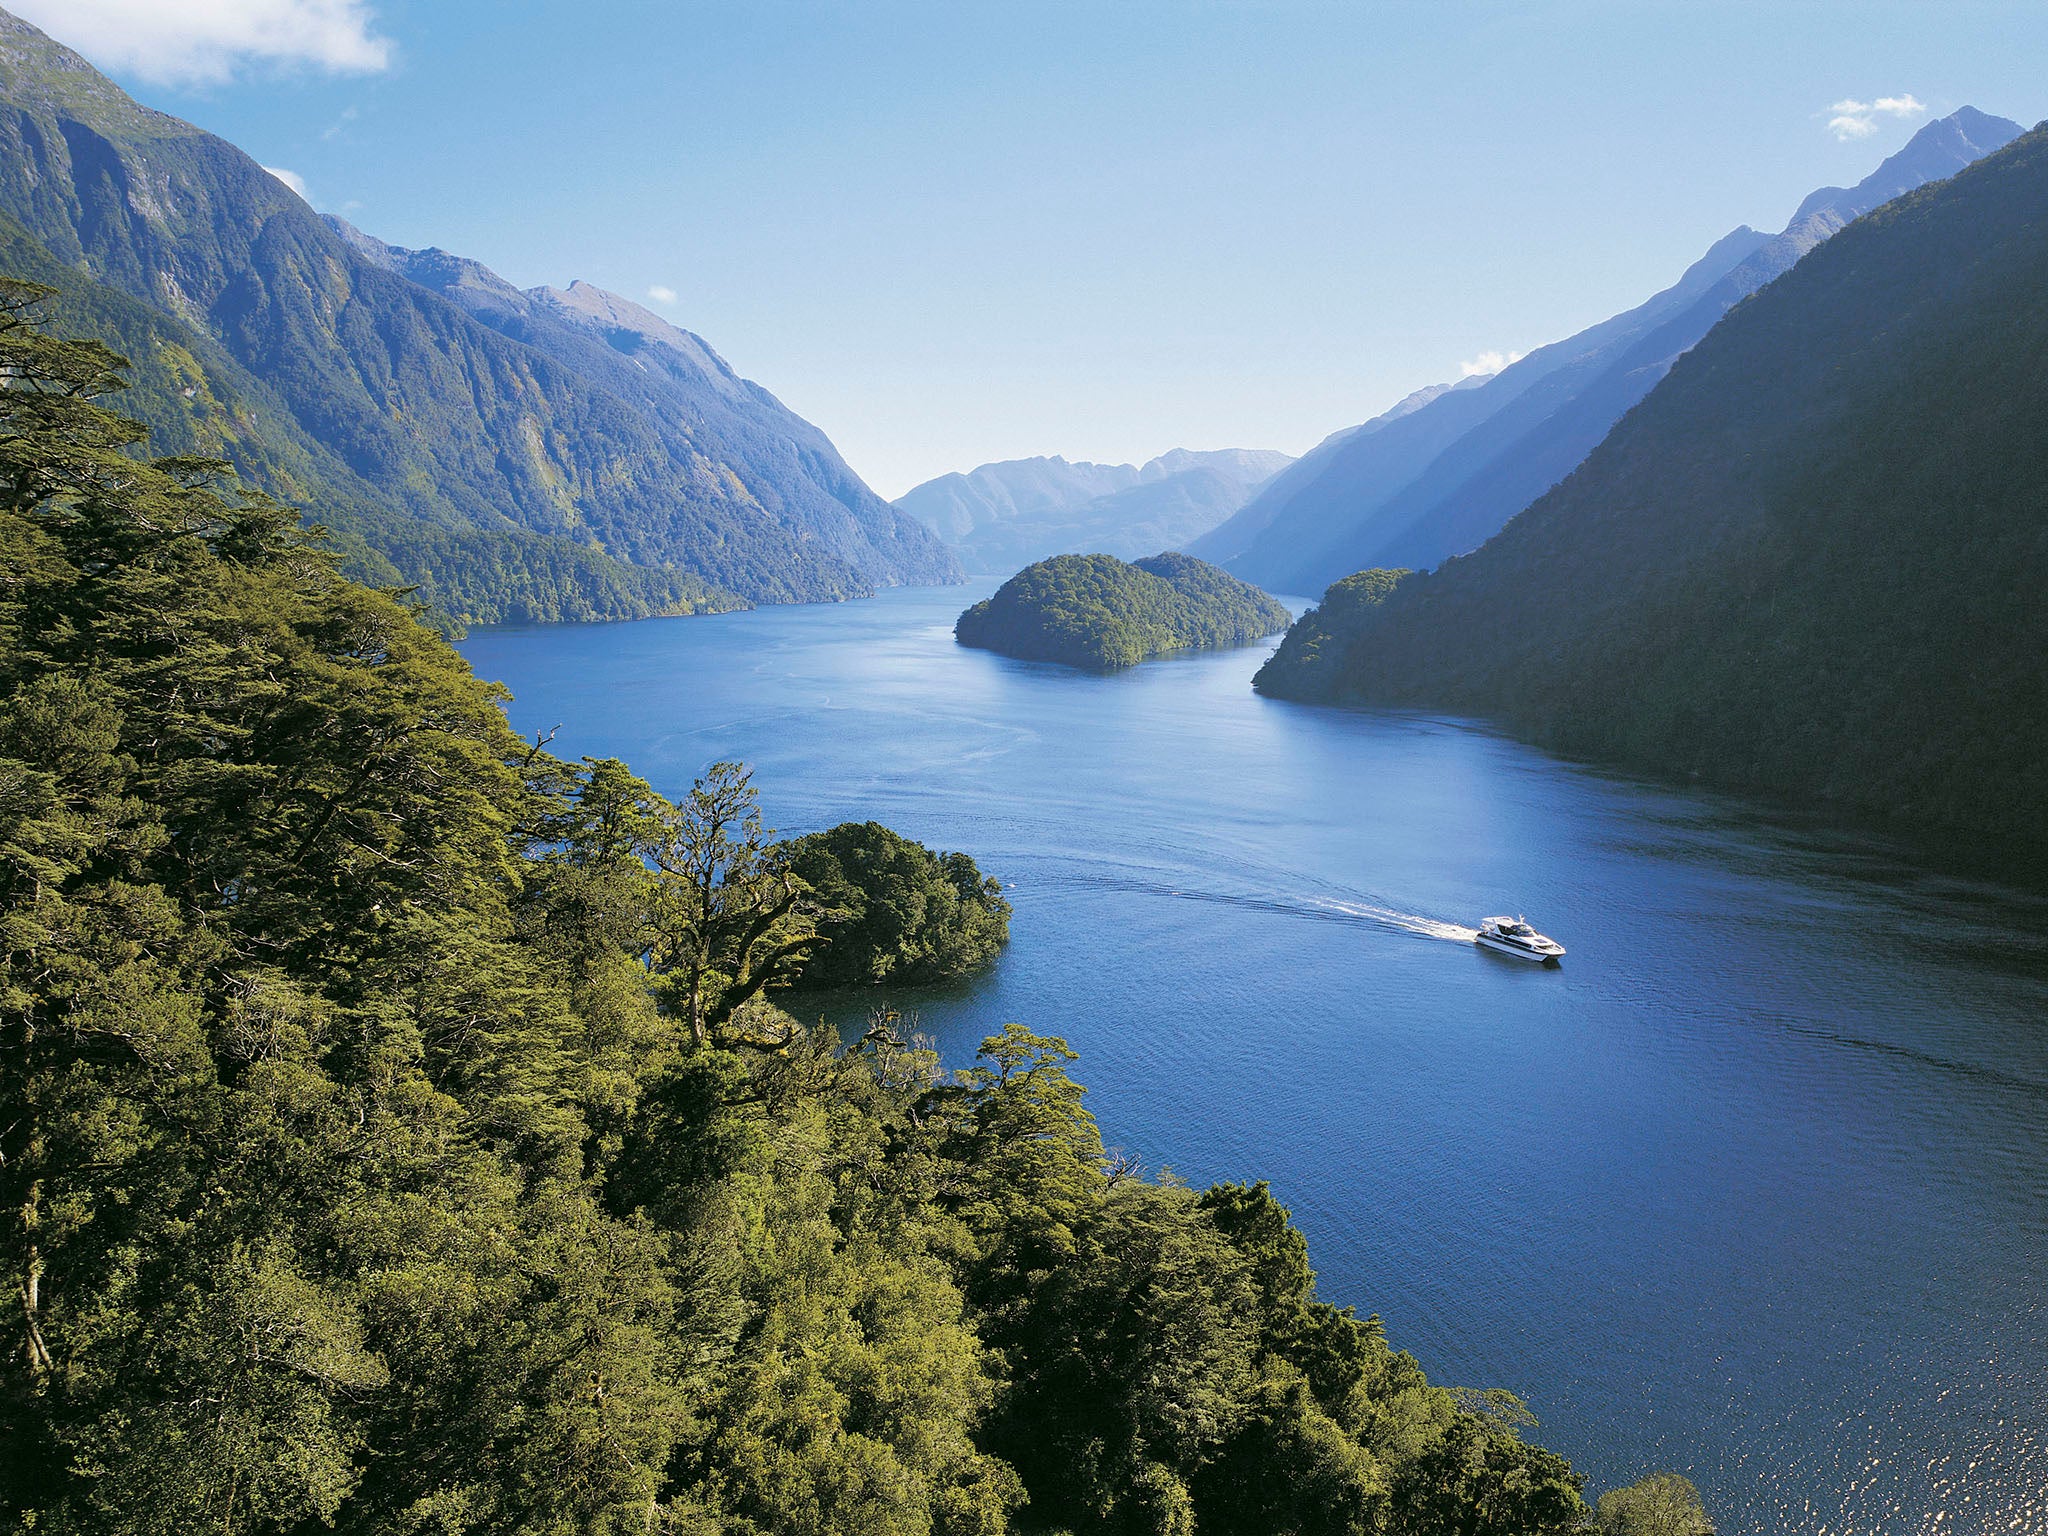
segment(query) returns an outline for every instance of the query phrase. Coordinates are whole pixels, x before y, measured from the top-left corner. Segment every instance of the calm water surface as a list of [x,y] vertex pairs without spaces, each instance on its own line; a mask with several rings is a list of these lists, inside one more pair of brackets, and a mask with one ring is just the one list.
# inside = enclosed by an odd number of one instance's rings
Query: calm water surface
[[[991,974],[956,989],[901,998],[956,1063],[1006,1019],[1069,1038],[1107,1140],[1194,1182],[1267,1177],[1309,1236],[1327,1298],[1376,1312],[1439,1382],[1513,1388],[1596,1489],[1668,1468],[1698,1481],[1725,1534],[2048,1532],[2048,898],[1926,864],[1892,843],[1792,826],[1741,805],[1594,774],[1456,721],[1321,710],[1257,699],[1248,683],[1266,648],[1176,658],[1101,677],[956,648],[949,623],[978,588],[699,619],[477,633],[462,647],[481,674],[510,684],[519,728],[564,727],[556,751],[621,756],[670,794],[721,757],[753,763],[771,823],[789,833],[870,817],[937,847],[965,849],[1013,888],[1012,946]],[[1571,950],[1556,972],[1489,955],[1463,941],[1478,916],[1519,910]]]

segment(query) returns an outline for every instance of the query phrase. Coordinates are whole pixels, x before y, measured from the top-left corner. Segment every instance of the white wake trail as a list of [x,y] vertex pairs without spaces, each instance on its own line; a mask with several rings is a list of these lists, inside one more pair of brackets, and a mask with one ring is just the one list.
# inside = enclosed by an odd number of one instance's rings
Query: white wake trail
[[1317,903],[1339,913],[1416,935],[1448,942],[1472,943],[1478,933],[1473,928],[1376,904],[1331,900]]

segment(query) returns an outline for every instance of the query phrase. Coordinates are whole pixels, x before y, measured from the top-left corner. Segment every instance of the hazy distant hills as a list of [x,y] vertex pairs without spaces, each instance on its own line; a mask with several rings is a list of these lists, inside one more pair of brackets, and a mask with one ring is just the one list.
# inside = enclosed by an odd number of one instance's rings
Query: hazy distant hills
[[1336,443],[1311,477],[1298,471],[1277,481],[1195,549],[1272,590],[1315,592],[1347,573],[1367,567],[1432,567],[1451,555],[1475,548],[1576,467],[1613,426],[1736,303],[1769,282],[1851,220],[1909,189],[1949,175],[2020,134],[2019,125],[1966,108],[1927,126],[1856,188],[1825,188],[1806,199],[1785,231],[1770,237],[1742,227],[1718,242],[1668,290],[1590,330],[1532,353],[1477,388],[1444,395],[1374,433],[1359,432]]
[[942,476],[912,489],[894,503],[951,544],[968,570],[1004,574],[1055,553],[1108,553],[1128,560],[1148,551],[1180,549],[1231,515],[1263,484],[1294,461],[1276,451],[1230,449],[1210,451],[1173,450],[1140,466],[1074,463],[1057,456],[1005,461]]
[[1361,701],[1490,714],[1548,744],[1734,785],[1793,792],[1923,821],[2048,837],[2048,451],[2048,129],[2038,130],[1955,176],[1859,218],[1720,321],[1568,478],[1475,553],[1394,585],[1347,582],[1327,611],[1303,618],[1259,677],[1262,690],[1297,698]]
[[1340,458],[1354,469],[1366,467],[1384,479],[1421,467],[1474,418],[1465,400],[1451,402],[1425,422],[1401,429],[1387,442],[1364,452],[1364,440],[1412,416],[1445,395],[1477,389],[1487,384],[1493,375],[1479,375],[1454,384],[1444,382],[1419,389],[1367,423],[1337,431],[1263,485],[1247,505],[1196,541],[1191,550],[1218,562],[1231,560],[1248,550],[1281,515]]
[[[44,259],[67,294],[62,322],[77,329],[126,317],[109,342],[128,350],[145,382],[130,404],[154,429],[211,441],[254,478],[336,528],[344,545],[371,551],[391,570],[468,619],[622,617],[752,601],[816,600],[858,595],[880,584],[955,579],[958,565],[929,532],[872,495],[815,429],[736,376],[699,340],[597,290],[521,293],[480,267],[440,253],[399,252],[329,224],[240,150],[179,120],[138,105],[76,55],[0,11],[0,213],[13,218],[22,261]],[[153,311],[171,328],[139,353],[133,337],[155,330],[98,293],[101,288]],[[165,372],[196,375],[171,390]]]

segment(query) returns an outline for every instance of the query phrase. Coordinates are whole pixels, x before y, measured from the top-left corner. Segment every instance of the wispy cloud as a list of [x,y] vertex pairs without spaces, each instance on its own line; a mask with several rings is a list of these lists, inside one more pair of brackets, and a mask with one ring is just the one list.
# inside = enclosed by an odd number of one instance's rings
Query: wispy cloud
[[11,9],[100,65],[167,85],[214,84],[230,79],[243,64],[306,65],[337,73],[373,73],[389,68],[393,54],[392,42],[376,32],[374,15],[366,0],[10,0]]
[[263,166],[265,171],[286,186],[304,201],[311,203],[306,181],[298,172],[279,167]]
[[1500,372],[1520,359],[1524,354],[1520,352],[1506,352],[1490,349],[1459,365],[1461,377],[1468,378],[1489,376]]
[[1928,107],[1910,94],[1878,97],[1870,103],[1846,98],[1828,107],[1828,129],[1840,142],[1866,138],[1878,132],[1881,118],[1909,119],[1927,113]]
[[647,290],[648,297],[662,304],[673,304],[677,298],[676,290],[664,285],[657,284],[650,286]]
[[353,123],[359,115],[359,109],[353,104],[342,110],[334,122],[321,131],[320,137],[324,141],[332,141],[338,139],[346,130],[349,124]]

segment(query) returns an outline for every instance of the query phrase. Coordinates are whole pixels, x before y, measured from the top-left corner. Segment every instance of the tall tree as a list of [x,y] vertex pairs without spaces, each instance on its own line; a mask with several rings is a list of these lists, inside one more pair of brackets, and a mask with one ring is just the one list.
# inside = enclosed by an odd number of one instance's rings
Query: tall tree
[[[692,1038],[700,1046],[724,1031],[741,1009],[768,988],[792,980],[820,939],[818,921],[825,911],[763,825],[750,770],[735,762],[719,762],[694,783],[685,799],[662,815],[646,851],[660,877],[654,902],[652,963],[673,1011],[688,1022]],[[733,1037],[742,1043],[783,1048],[790,1038],[740,1033]]]

